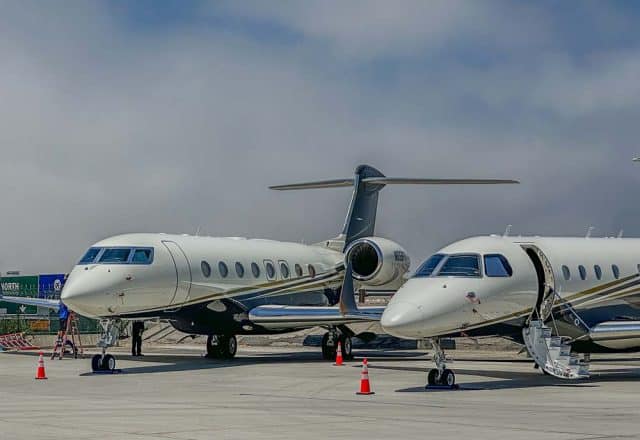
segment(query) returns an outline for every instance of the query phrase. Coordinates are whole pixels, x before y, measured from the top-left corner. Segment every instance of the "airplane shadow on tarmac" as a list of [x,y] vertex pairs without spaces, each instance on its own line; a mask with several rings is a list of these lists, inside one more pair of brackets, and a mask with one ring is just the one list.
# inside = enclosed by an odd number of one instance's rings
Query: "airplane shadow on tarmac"
[[[609,369],[599,372],[594,372],[590,378],[585,380],[571,381],[564,380],[544,375],[540,372],[532,369],[531,373],[493,370],[471,369],[453,369],[458,376],[463,375],[478,376],[497,379],[493,380],[469,382],[468,384],[460,383],[458,391],[471,391],[513,389],[521,389],[543,387],[588,388],[599,388],[599,383],[608,382],[619,382],[640,381],[640,368],[622,368],[620,369]],[[425,373],[425,383],[428,369],[421,368],[386,366],[369,366],[370,370],[381,369],[401,371],[416,371]],[[426,390],[424,386],[400,389],[396,392],[423,392],[446,391],[450,390]]]

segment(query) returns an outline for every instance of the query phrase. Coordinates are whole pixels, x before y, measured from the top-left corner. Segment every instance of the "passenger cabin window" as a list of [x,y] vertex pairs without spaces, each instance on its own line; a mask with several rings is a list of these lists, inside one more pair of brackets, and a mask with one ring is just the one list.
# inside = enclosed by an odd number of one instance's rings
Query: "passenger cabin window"
[[280,262],[280,269],[282,277],[286,279],[287,278],[289,278],[290,273],[289,268],[286,262]]
[[586,277],[587,275],[585,267],[583,265],[579,265],[578,268],[580,276],[582,280],[586,280]]
[[620,272],[618,266],[614,264],[613,266],[612,264],[612,271],[615,278],[618,279],[620,275]]
[[274,279],[275,277],[275,269],[273,263],[269,261],[268,260],[265,264],[265,265],[267,276],[270,279]]
[[79,264],[89,264],[94,262],[97,256],[101,249],[99,248],[90,248],[85,254],[79,262]]
[[444,254],[435,254],[428,259],[419,267],[414,276],[415,277],[427,277],[431,276],[433,272],[445,256]]
[[565,280],[567,280],[567,281],[571,279],[571,276],[569,268],[565,265],[563,265],[562,268],[563,275]]
[[595,265],[594,267],[594,271],[597,279],[600,280],[601,280],[602,276],[602,270],[600,266],[599,265]]
[[497,254],[484,255],[484,268],[486,276],[491,277],[511,277],[513,273],[512,269],[506,258],[503,255]]
[[235,268],[237,276],[241,278],[245,276],[244,275],[245,271],[243,266],[240,262],[236,262],[235,264]]
[[102,254],[99,260],[100,263],[126,263],[132,250],[129,248],[107,248]]
[[298,278],[303,276],[303,270],[299,263],[298,265],[297,262],[294,267],[295,272]]
[[208,262],[207,262],[203,260],[201,263],[201,270],[205,278],[209,278],[211,275],[211,267]]
[[470,254],[459,254],[457,255],[450,255],[444,262],[437,275],[440,276],[467,277],[481,277],[479,256]]
[[224,262],[220,261],[218,264],[218,269],[220,273],[221,277],[226,278],[228,275],[228,268],[226,264]]
[[254,277],[257,278],[260,276],[260,269],[257,263],[253,262],[251,264],[251,270]]
[[314,278],[316,275],[316,271],[313,265],[309,264],[308,267],[308,271],[311,278]]

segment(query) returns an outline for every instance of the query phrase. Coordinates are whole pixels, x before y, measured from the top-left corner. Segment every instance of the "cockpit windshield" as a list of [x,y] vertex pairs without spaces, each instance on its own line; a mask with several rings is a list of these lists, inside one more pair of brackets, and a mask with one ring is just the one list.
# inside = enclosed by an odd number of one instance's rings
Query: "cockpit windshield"
[[106,247],[108,248],[93,247],[88,250],[78,264],[151,264],[153,260],[153,248],[143,247],[139,248],[135,247]]
[[448,256],[448,257],[438,272],[437,276],[473,277],[481,277],[480,264],[480,259],[478,255],[470,254],[456,254]]
[[444,254],[435,254],[428,259],[419,267],[414,276],[415,277],[427,277],[431,276],[433,272],[445,256]]

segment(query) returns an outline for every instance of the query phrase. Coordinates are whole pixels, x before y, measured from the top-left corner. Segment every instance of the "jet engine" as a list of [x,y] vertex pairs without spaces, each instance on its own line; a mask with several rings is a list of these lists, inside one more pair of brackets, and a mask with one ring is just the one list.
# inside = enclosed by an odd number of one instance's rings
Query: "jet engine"
[[379,286],[391,283],[399,279],[409,270],[410,260],[405,250],[398,244],[390,240],[378,237],[368,237],[356,240],[349,245],[345,251],[345,263],[350,262],[352,267],[353,275],[354,279],[363,283],[369,286]]

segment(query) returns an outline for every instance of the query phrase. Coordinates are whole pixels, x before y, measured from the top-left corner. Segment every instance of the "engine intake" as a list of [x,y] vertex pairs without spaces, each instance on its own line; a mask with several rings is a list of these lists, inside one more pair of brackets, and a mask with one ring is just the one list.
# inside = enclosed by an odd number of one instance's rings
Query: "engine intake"
[[387,284],[397,280],[408,271],[410,264],[409,258],[405,250],[398,244],[390,240],[378,237],[369,237],[357,240],[350,244],[345,252],[345,261],[351,263],[354,279],[372,286],[378,286]]

